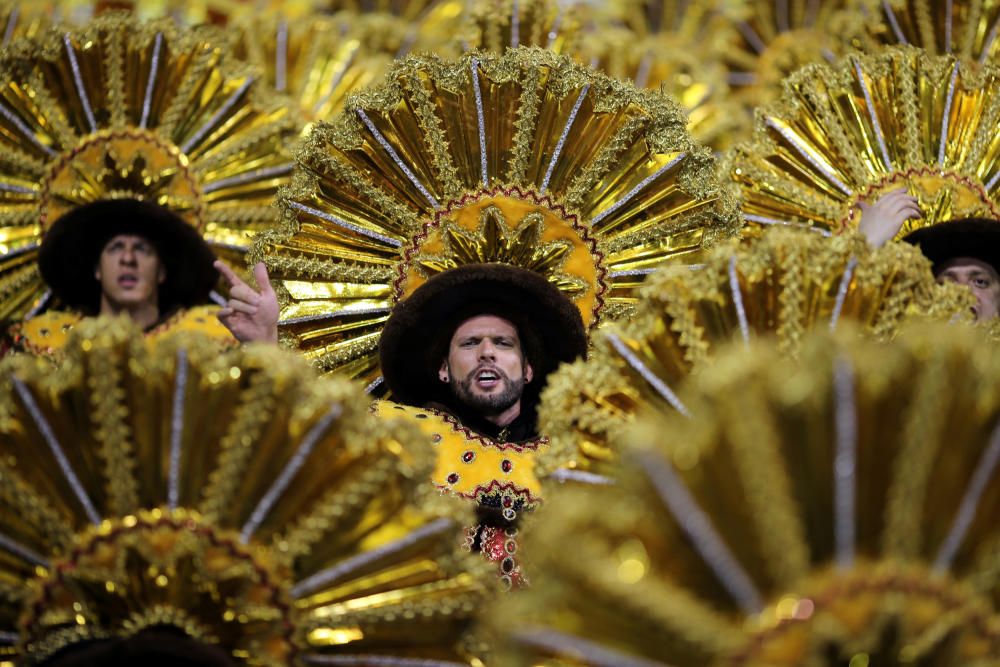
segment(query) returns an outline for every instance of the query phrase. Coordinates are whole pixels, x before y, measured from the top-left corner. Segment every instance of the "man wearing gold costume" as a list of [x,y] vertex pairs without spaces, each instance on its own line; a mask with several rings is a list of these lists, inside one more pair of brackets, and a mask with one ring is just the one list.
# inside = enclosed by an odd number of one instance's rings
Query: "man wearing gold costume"
[[213,267],[214,255],[197,230],[167,209],[151,203],[133,199],[99,201],[76,208],[58,219],[45,236],[39,251],[39,268],[45,282],[65,311],[51,311],[11,327],[11,344],[14,349],[39,353],[55,353],[65,340],[65,333],[83,317],[103,315],[126,315],[150,335],[156,335],[178,327],[203,330],[223,339],[225,333],[205,306],[218,275]]

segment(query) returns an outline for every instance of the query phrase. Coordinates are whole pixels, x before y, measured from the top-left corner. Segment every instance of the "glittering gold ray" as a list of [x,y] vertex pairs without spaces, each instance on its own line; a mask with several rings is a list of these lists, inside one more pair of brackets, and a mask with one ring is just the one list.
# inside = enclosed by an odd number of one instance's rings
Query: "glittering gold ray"
[[170,21],[144,23],[114,12],[75,29],[51,29],[41,37],[16,41],[3,55],[0,64],[2,118],[0,132],[0,285],[18,285],[1,292],[3,317],[22,317],[45,290],[40,280],[14,279],[13,274],[34,252],[49,225],[72,208],[97,199],[132,197],[151,200],[172,209],[201,231],[224,256],[239,260],[253,233],[271,225],[275,215],[269,204],[277,189],[291,174],[295,122],[287,103],[257,80],[249,68],[232,61],[224,34],[207,27],[180,30]]
[[907,221],[900,233],[955,218],[971,216],[1000,217],[995,199],[1000,179],[995,127],[1000,114],[1000,73],[991,66],[980,68],[948,56],[931,56],[915,48],[891,47],[876,55],[846,57],[835,67],[813,64],[788,79],[783,99],[764,109],[759,115],[753,140],[734,149],[727,170],[740,187],[744,213],[752,224],[802,224],[836,232],[859,223],[858,201],[871,202],[892,189],[905,188],[918,199],[924,218]]
[[537,46],[555,52],[579,57],[581,48],[585,41],[584,29],[588,23],[587,6],[583,3],[564,3],[557,0],[476,0],[468,5],[463,15],[462,33],[459,39],[463,48],[501,53],[508,47],[527,46]]
[[392,419],[372,419],[361,387],[342,380],[320,380],[304,359],[268,347],[222,350],[206,337],[179,335],[153,349],[145,345],[140,331],[125,319],[84,321],[75,328],[59,369],[26,355],[0,364],[0,469],[0,580],[11,586],[0,610],[0,630],[18,635],[18,655],[35,662],[75,641],[133,634],[148,625],[172,625],[253,665],[288,665],[307,655],[365,653],[381,659],[404,656],[459,660],[462,627],[485,595],[487,570],[455,548],[457,527],[472,518],[424,488],[435,457],[419,431]]
[[525,538],[525,548],[536,554],[534,587],[502,601],[485,615],[498,665],[597,665],[620,664],[835,667],[868,659],[872,665],[936,667],[995,664],[1000,651],[997,562],[999,479],[995,474],[1000,391],[1000,358],[980,329],[940,323],[906,331],[891,345],[862,340],[855,332],[811,332],[794,359],[772,342],[737,343],[678,392],[691,417],[657,407],[645,414],[638,427],[616,438],[624,459],[610,469],[618,484],[553,486],[545,513]]
[[749,0],[727,15],[732,22],[734,38],[722,56],[730,72],[730,82],[750,112],[757,106],[768,103],[780,95],[782,80],[805,65],[829,62],[842,55],[849,48],[842,36],[857,34],[863,24],[862,0]]
[[692,37],[682,34],[657,33],[645,37],[628,29],[604,26],[583,41],[581,60],[595,63],[596,67],[617,78],[632,81],[639,87],[664,91],[671,95],[685,111],[688,117],[688,129],[693,138],[717,150],[724,150],[736,139],[740,139],[749,134],[750,120],[740,104],[734,98],[728,81],[726,68],[715,57],[707,58],[703,50],[692,48]]
[[302,127],[317,120],[330,118],[340,111],[349,94],[381,80],[393,60],[409,51],[444,47],[433,43],[440,27],[436,22],[424,32],[425,26],[388,13],[358,13],[343,11],[333,16],[311,15],[289,20],[285,15],[273,13],[240,17],[233,22],[233,29],[239,32],[234,54],[264,71],[271,86],[298,101]]
[[888,341],[912,318],[946,320],[968,317],[972,303],[968,289],[954,285],[937,285],[920,250],[904,244],[891,244],[874,252],[855,234],[828,239],[806,230],[770,229],[758,239],[741,246],[722,246],[708,253],[700,268],[668,267],[657,272],[643,285],[635,319],[599,334],[590,359],[565,366],[550,377],[539,413],[541,431],[550,434],[552,446],[540,457],[542,469],[566,467],[603,469],[618,456],[611,441],[639,415],[651,411],[685,410],[673,394],[688,376],[715,362],[719,349],[731,341],[773,337],[782,351],[795,356],[807,332],[853,322],[862,326],[869,337]]
[[852,42],[869,52],[876,50],[880,45],[908,44],[922,48],[935,55],[952,54],[964,60],[972,60],[982,63],[995,63],[1000,52],[998,25],[1000,18],[1000,3],[990,0],[983,2],[953,2],[933,0],[888,0],[871,7],[862,33],[849,36]]
[[694,252],[734,232],[738,224],[730,203],[716,185],[711,156],[686,135],[683,117],[667,98],[608,79],[551,52],[520,47],[501,55],[476,53],[451,63],[432,57],[411,57],[394,66],[383,85],[358,95],[332,124],[317,124],[305,145],[293,184],[282,197],[283,221],[277,230],[259,236],[252,258],[266,261],[276,281],[282,309],[281,336],[332,372],[346,368],[370,382],[378,376],[375,353],[384,315],[433,274],[469,262],[499,262],[539,271],[576,302],[588,327],[630,311],[638,278],[660,262]]

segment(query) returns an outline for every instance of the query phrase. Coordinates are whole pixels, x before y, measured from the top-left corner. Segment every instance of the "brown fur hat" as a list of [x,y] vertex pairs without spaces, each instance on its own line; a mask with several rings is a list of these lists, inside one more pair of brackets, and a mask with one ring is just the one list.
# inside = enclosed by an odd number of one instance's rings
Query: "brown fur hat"
[[939,272],[944,263],[957,257],[970,257],[984,262],[992,266],[1000,275],[1000,221],[983,218],[967,218],[942,223],[919,229],[904,237],[904,241],[918,246],[926,257],[932,262],[935,275]]
[[578,308],[552,284],[535,272],[503,264],[472,264],[449,270],[433,277],[395,306],[382,334],[380,344],[380,362],[384,379],[393,399],[402,403],[420,406],[443,399],[448,390],[439,380],[437,374],[455,328],[464,320],[479,314],[493,314],[509,320],[518,328],[528,361],[534,369],[536,394],[541,389],[548,374],[556,369],[560,363],[572,361],[586,354],[587,336]]
[[155,247],[166,272],[166,278],[159,291],[160,314],[205,303],[219,276],[213,265],[215,255],[196,229],[168,209],[152,203],[133,199],[99,200],[77,207],[56,220],[45,235],[39,250],[38,262],[42,277],[62,305],[89,315],[96,314],[101,298],[100,285],[94,274],[103,248],[110,239],[119,234],[137,235],[146,239]]

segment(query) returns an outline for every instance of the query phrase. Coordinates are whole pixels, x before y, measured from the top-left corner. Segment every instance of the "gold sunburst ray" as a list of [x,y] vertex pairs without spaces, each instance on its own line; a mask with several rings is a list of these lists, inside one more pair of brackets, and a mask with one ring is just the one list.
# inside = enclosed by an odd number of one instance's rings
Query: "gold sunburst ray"
[[[684,116],[667,98],[614,81],[550,52],[522,47],[503,54],[468,53],[456,62],[432,57],[411,57],[396,64],[383,85],[356,96],[334,122],[315,126],[302,152],[296,178],[280,200],[284,218],[278,229],[259,236],[252,259],[265,261],[275,277],[283,314],[279,326],[283,338],[331,371],[345,369],[372,382],[379,377],[375,351],[386,313],[428,278],[421,258],[432,257],[433,268],[460,261],[456,255],[528,264],[571,292],[588,327],[631,311],[640,277],[665,260],[699,252],[703,246],[735,232],[739,224],[729,199],[717,186],[710,153],[686,136]],[[525,234],[538,221],[539,235]],[[510,239],[509,252],[499,239]]]
[[539,457],[541,471],[563,468],[605,470],[619,454],[610,443],[642,413],[658,410],[689,411],[674,393],[689,377],[714,363],[721,349],[735,339],[747,344],[758,338],[774,338],[781,351],[795,357],[805,336],[812,330],[860,325],[867,337],[888,342],[913,320],[948,321],[969,317],[973,298],[963,286],[937,284],[919,250],[906,244],[891,244],[873,253],[861,237],[846,235],[827,239],[805,230],[769,229],[759,238],[734,247],[720,246],[709,253],[697,269],[680,266],[661,269],[644,283],[636,316],[597,335],[591,358],[564,366],[550,377],[539,412],[540,429],[551,436],[551,447]]
[[3,53],[0,71],[3,80],[0,173],[0,275],[0,318],[20,318],[38,302],[45,289],[32,262],[20,261],[22,253],[32,257],[48,226],[73,206],[106,197],[131,197],[154,200],[174,208],[225,257],[240,264],[251,234],[270,225],[275,217],[269,204],[277,188],[289,178],[293,164],[290,148],[296,132],[288,104],[260,82],[251,70],[231,58],[225,35],[210,27],[180,29],[168,20],[145,23],[118,12],[100,16],[80,28],[50,29],[42,38],[19,40]]
[[411,21],[392,14],[379,12],[357,13],[345,10],[331,16],[309,15],[293,19],[275,12],[238,17],[231,25],[238,35],[234,55],[251,63],[264,72],[268,83],[298,102],[304,132],[317,120],[331,118],[340,111],[349,94],[380,80],[394,59],[414,50],[443,49],[442,34],[453,32],[455,20],[438,19],[423,21]]
[[802,224],[830,233],[858,225],[860,201],[872,202],[888,191],[903,187],[918,199],[923,219],[906,221],[899,236],[917,228],[956,218],[973,216],[1000,217],[996,197],[999,181],[994,123],[1000,112],[998,70],[960,61],[952,56],[933,56],[913,47],[888,47],[877,55],[849,55],[835,66],[813,65],[788,78],[783,98],[760,112],[753,140],[734,149],[727,170],[740,187],[746,220],[763,224]]
[[981,64],[996,63],[1000,48],[997,41],[1000,16],[1000,5],[993,1],[977,3],[930,0],[888,0],[871,7],[862,32],[844,37],[866,51],[873,52],[883,45],[907,44],[923,48],[933,55],[952,54],[964,60],[973,60]]
[[464,626],[490,590],[489,573],[477,557],[455,548],[461,525],[472,520],[462,505],[449,503],[426,485],[435,457],[427,439],[406,422],[373,418],[360,387],[341,378],[319,379],[305,359],[273,348],[220,349],[211,339],[187,334],[151,349],[128,319],[85,321],[75,328],[59,369],[28,356],[6,359],[0,367],[0,449],[3,453],[0,531],[0,632],[13,642],[17,662],[32,665],[74,642],[133,635],[149,625],[170,625],[253,665],[286,665],[334,656],[347,662],[360,654],[376,661],[410,658],[467,661],[461,642]]
[[475,0],[466,7],[463,18],[463,28],[459,41],[465,50],[475,50],[502,53],[507,47],[535,46],[563,54],[579,56],[586,28],[589,24],[588,9],[584,3],[555,0]]
[[1000,650],[997,506],[1000,494],[996,465],[1000,357],[980,330],[941,323],[904,332],[891,346],[864,340],[852,333],[812,332],[794,360],[771,342],[737,343],[679,393],[691,416],[653,409],[618,439],[624,459],[612,469],[619,483],[581,488],[553,485],[546,511],[524,538],[524,548],[536,555],[534,587],[499,602],[484,616],[497,665],[621,664],[833,667],[863,656],[882,666],[993,665]]

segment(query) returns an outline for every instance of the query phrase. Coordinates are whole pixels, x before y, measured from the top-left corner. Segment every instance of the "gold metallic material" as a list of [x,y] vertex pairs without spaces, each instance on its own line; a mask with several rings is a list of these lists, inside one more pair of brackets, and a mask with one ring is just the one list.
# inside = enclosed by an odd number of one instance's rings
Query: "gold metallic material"
[[562,2],[558,0],[475,0],[470,2],[463,14],[463,25],[460,41],[465,50],[479,50],[502,54],[506,48],[522,46],[535,46],[566,55],[578,55],[582,44],[587,39],[583,32],[588,22],[586,3]]
[[[14,350],[47,357],[56,363],[61,363],[65,349],[71,339],[70,332],[84,320],[86,316],[70,311],[49,310],[34,317],[14,324],[9,331]],[[198,332],[223,347],[236,345],[237,341],[217,317],[219,306],[196,306],[178,311],[154,327],[144,333],[147,345],[155,346],[174,335]]]
[[302,151],[293,185],[281,195],[282,220],[278,228],[258,236],[250,259],[265,261],[275,280],[282,309],[279,330],[284,340],[315,360],[321,368],[373,381],[378,378],[376,351],[381,329],[390,310],[432,274],[471,261],[508,263],[541,272],[575,301],[588,327],[632,311],[636,287],[654,266],[689,255],[736,232],[741,221],[715,179],[711,155],[687,136],[683,114],[665,97],[612,80],[545,50],[521,47],[503,55],[469,54],[452,63],[431,56],[409,57],[394,65],[384,84],[355,96],[334,123],[317,123]]
[[464,625],[488,593],[489,568],[455,548],[459,527],[472,521],[472,513],[425,488],[433,463],[432,447],[417,429],[400,421],[372,419],[362,388],[343,379],[320,379],[305,360],[267,345],[221,351],[205,336],[178,334],[153,348],[127,319],[94,319],[76,325],[59,368],[25,355],[0,362],[0,635],[7,644],[12,632],[20,656],[34,662],[74,642],[93,638],[130,636],[148,625],[169,624],[200,640],[215,643],[251,665],[289,665],[316,655],[430,658],[465,661],[460,639]]
[[848,234],[828,239],[807,230],[769,229],[760,238],[741,245],[721,245],[708,253],[701,268],[665,267],[649,278],[642,288],[636,317],[597,334],[590,359],[563,366],[550,376],[539,411],[540,431],[550,435],[551,447],[539,454],[540,475],[559,467],[602,470],[619,455],[612,443],[637,417],[645,412],[682,410],[654,382],[675,393],[689,376],[715,363],[719,350],[731,342],[773,338],[781,352],[795,357],[809,331],[853,324],[874,340],[888,341],[913,319],[946,321],[969,319],[974,297],[965,286],[935,283],[929,263],[915,246],[894,242],[874,252],[860,235]]
[[49,225],[72,207],[102,198],[136,198],[152,200],[173,210],[197,227],[220,254],[240,263],[252,233],[270,225],[275,215],[269,204],[277,188],[289,178],[292,166],[290,146],[295,136],[294,116],[286,100],[266,88],[246,66],[232,61],[225,35],[209,26],[182,30],[167,20],[143,24],[125,14],[111,13],[92,20],[84,27],[67,30],[53,28],[39,39],[15,41],[0,59],[0,78],[4,83],[0,101],[0,303],[0,318],[20,318],[38,302],[44,291],[35,263],[35,251]]
[[748,114],[753,115],[754,108],[772,101],[782,94],[782,80],[804,66],[815,63],[830,63],[852,47],[845,37],[858,34],[863,28],[863,0],[747,0],[729,8],[724,14],[732,24],[731,41],[720,54],[729,70],[729,81],[744,104]]
[[922,48],[935,55],[952,54],[962,59],[995,64],[1000,56],[1000,44],[997,40],[997,22],[1000,17],[1000,4],[993,0],[982,2],[951,2],[947,0],[887,0],[870,7],[864,33],[853,37],[853,42],[870,53],[882,45],[908,44]]
[[938,323],[903,332],[891,345],[862,339],[856,332],[813,332],[804,340],[795,360],[770,341],[738,343],[678,392],[692,416],[655,409],[618,442],[625,453],[613,472],[617,485],[554,487],[537,524],[525,532],[524,549],[533,555],[533,587],[485,612],[498,665],[672,665],[676,667],[830,667],[848,665],[943,667],[996,664],[1000,653],[1000,527],[1000,475],[996,475],[1000,442],[1000,358],[995,345],[976,328]]
[[688,129],[694,139],[717,150],[724,150],[734,142],[748,137],[753,124],[728,82],[728,70],[717,57],[706,58],[704,47],[692,48],[692,38],[679,34],[659,33],[644,37],[626,28],[602,27],[583,40],[580,59],[584,62],[593,62],[595,67],[616,78],[632,81],[636,86],[665,92],[678,102],[688,116]]
[[918,228],[961,217],[974,216],[1000,218],[997,194],[1000,190],[1000,144],[996,140],[997,120],[1000,116],[1000,71],[992,66],[979,67],[950,56],[932,56],[912,47],[889,47],[875,55],[851,55],[835,66],[810,65],[786,80],[783,99],[759,111],[753,140],[732,150],[726,171],[741,187],[742,208],[750,228],[765,224],[807,225],[830,233],[857,226],[860,216],[858,201],[872,202],[891,189],[905,188],[918,199],[924,218],[905,222],[899,236]]
[[266,74],[267,83],[280,93],[287,94],[299,104],[300,126],[305,129],[316,120],[330,118],[342,109],[347,96],[354,91],[380,81],[394,58],[412,48],[417,38],[417,30],[401,19],[387,14],[352,14],[344,12],[334,16],[312,15],[292,20],[281,14],[272,13],[242,16],[233,21],[232,27],[239,35],[233,52],[235,56],[252,64]]

